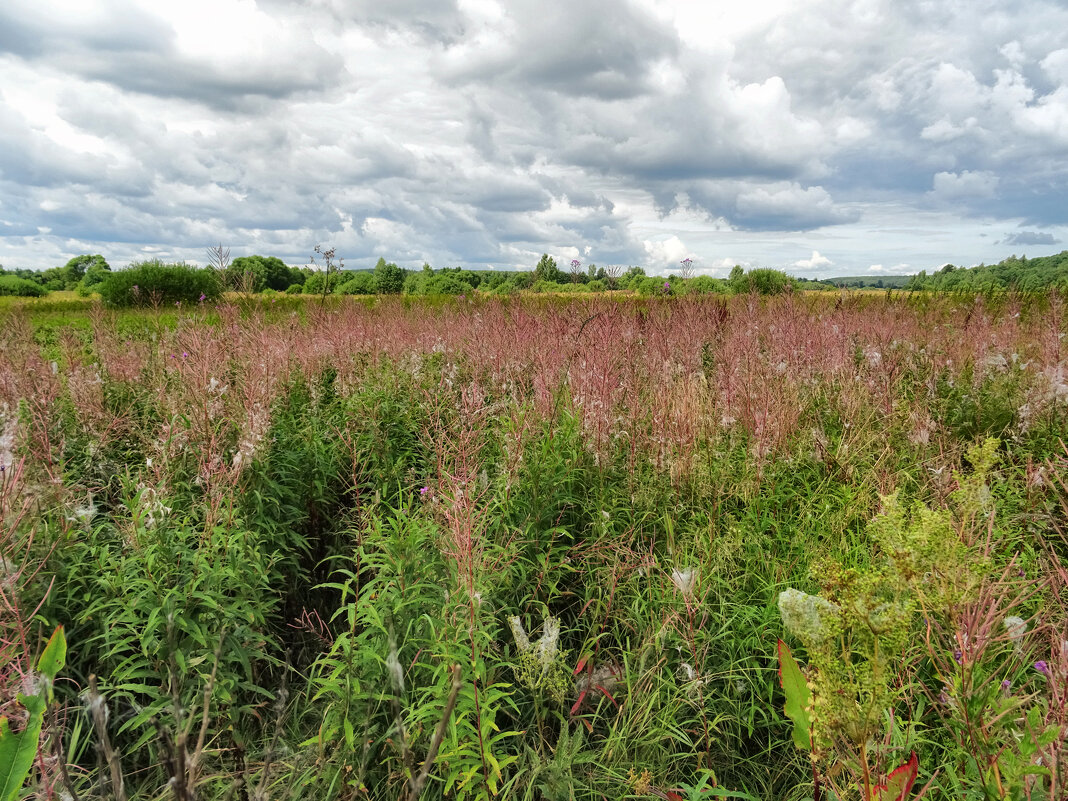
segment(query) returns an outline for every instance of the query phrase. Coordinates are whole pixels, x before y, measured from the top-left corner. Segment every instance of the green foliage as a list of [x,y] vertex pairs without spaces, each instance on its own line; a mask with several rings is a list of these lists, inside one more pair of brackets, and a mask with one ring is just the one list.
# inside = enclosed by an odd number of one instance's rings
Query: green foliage
[[59,626],[52,634],[38,662],[37,669],[40,674],[39,685],[33,693],[20,694],[17,699],[27,713],[28,719],[22,730],[16,733],[11,730],[7,717],[0,717],[0,801],[15,801],[32,766],[37,753],[39,739],[47,706],[52,701],[54,680],[64,666],[66,658],[66,641],[63,628]]
[[734,293],[754,293],[762,295],[776,295],[791,291],[795,288],[795,281],[784,272],[768,268],[752,269],[746,272],[737,266],[732,270],[728,281]]
[[340,285],[343,274],[336,271],[313,271],[307,276],[303,286],[303,294],[308,295],[319,295],[326,294],[330,294],[336,291]]
[[1039,292],[1053,288],[1068,289],[1068,250],[1058,254],[1034,259],[1018,258],[1014,255],[994,265],[980,265],[970,268],[957,268],[950,263],[929,276],[925,270],[914,277],[906,284],[905,289],[947,292],[981,292],[1014,290],[1026,292]]
[[568,277],[566,273],[559,269],[555,260],[547,254],[543,254],[533,271],[533,282],[544,281],[544,282],[563,283],[567,281]]
[[789,648],[782,640],[778,640],[779,677],[786,699],[785,714],[793,722],[792,738],[796,747],[807,754],[813,750],[813,724],[810,713],[811,693],[807,683],[798,665]]
[[384,258],[380,258],[374,269],[374,278],[377,292],[381,294],[399,294],[403,291],[407,272],[393,263],[387,263]]
[[213,271],[180,264],[168,264],[158,261],[137,262],[126,269],[111,273],[97,287],[106,305],[114,307],[177,303],[196,304],[202,300],[211,301],[219,300],[223,290]]
[[372,295],[376,294],[378,289],[377,282],[374,274],[366,272],[357,272],[346,278],[342,273],[343,279],[336,291],[340,294],[355,295]]
[[[1062,796],[1049,756],[1063,742],[1053,690],[1063,675],[1055,661],[1066,613],[1057,605],[1064,466],[1056,304],[989,306],[963,339],[961,323],[976,305],[922,297],[688,298],[681,302],[624,297],[488,297],[526,277],[483,274],[470,302],[380,297],[371,303],[282,297],[151,311],[20,304],[4,325],[0,361],[0,527],[0,589],[47,622],[65,621],[72,648],[53,729],[65,748],[69,777],[41,776],[41,788],[92,798],[110,794],[109,736],[131,799],[180,796],[180,734],[198,798],[366,799],[835,798],[885,801],[927,785],[927,798],[984,801]],[[473,287],[464,271],[425,269],[404,280],[408,295],[442,280]],[[77,692],[97,675],[108,721],[89,725]],[[984,361],[994,348],[1029,364],[1027,370]],[[25,457],[25,482],[8,495],[13,459]],[[793,652],[767,636],[785,622]],[[541,283],[570,294],[597,285]],[[982,431],[1004,432],[1001,441],[971,442]],[[701,279],[672,280],[679,295]]]
[[227,285],[236,290],[260,292],[266,289],[272,289],[276,291],[285,291],[293,282],[292,270],[278,258],[254,255],[235,258],[226,269],[225,278]]
[[48,294],[48,290],[36,282],[21,278],[15,275],[0,275],[0,295],[14,296],[19,297],[41,297]]

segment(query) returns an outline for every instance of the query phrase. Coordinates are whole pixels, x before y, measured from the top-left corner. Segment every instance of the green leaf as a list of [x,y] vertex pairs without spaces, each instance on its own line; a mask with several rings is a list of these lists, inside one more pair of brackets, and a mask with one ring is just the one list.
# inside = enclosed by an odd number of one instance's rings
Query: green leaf
[[38,670],[50,679],[54,680],[60,670],[64,667],[67,648],[63,626],[57,626],[50,638],[38,662]]
[[47,701],[51,694],[51,683],[65,664],[66,644],[63,628],[59,626],[55,629],[38,662],[38,671],[49,680],[42,695],[20,696],[19,700],[30,714],[24,730],[17,733],[12,732],[6,717],[0,719],[0,801],[13,801],[17,797],[36,756]]
[[780,638],[778,642],[779,670],[780,681],[786,696],[785,713],[794,725],[792,733],[793,742],[800,750],[808,752],[812,750],[812,735],[813,725],[808,710],[810,703],[811,694],[806,681],[788,646]]
[[6,717],[0,718],[0,801],[14,801],[18,795],[25,779],[31,769],[36,753],[43,717],[41,713],[32,714],[24,730],[16,734],[11,731]]

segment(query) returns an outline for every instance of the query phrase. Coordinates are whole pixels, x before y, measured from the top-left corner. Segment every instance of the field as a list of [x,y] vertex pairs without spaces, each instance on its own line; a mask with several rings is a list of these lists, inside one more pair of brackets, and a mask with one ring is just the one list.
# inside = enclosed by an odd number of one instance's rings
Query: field
[[0,763],[22,730],[40,745],[24,786],[33,798],[110,799],[848,799],[1064,799],[1068,732],[1068,345],[1065,301],[1056,295],[909,296],[874,293],[645,299],[598,296],[428,300],[288,297],[114,312],[82,299],[5,303],[0,312],[0,707],[12,730],[0,733]]

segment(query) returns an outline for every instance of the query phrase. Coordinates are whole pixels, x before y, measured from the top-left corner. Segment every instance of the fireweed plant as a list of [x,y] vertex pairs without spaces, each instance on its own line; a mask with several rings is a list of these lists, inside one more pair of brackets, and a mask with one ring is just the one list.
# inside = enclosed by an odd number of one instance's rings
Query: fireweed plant
[[[0,712],[19,743],[37,743],[20,795],[71,799],[591,799],[614,798],[1062,799],[1068,712],[1068,486],[1068,357],[1063,300],[1057,296],[860,295],[757,297],[303,298],[111,308],[9,305],[0,323]],[[45,643],[60,624],[68,650],[48,694],[39,682]]]

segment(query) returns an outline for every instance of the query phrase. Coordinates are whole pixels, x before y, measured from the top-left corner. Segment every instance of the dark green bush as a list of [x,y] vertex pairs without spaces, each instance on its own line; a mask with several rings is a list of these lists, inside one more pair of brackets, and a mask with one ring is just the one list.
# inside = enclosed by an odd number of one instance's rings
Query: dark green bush
[[40,297],[47,294],[47,290],[40,285],[32,281],[12,275],[0,275],[0,295],[27,297]]
[[214,301],[221,297],[222,287],[215,272],[182,264],[167,264],[157,260],[136,263],[125,269],[111,274],[97,286],[103,300],[109,306],[124,307],[150,303],[172,303],[177,302],[196,303],[202,300]]
[[377,291],[377,282],[374,274],[367,272],[357,272],[344,280],[337,289],[337,293],[351,295],[374,295]]

